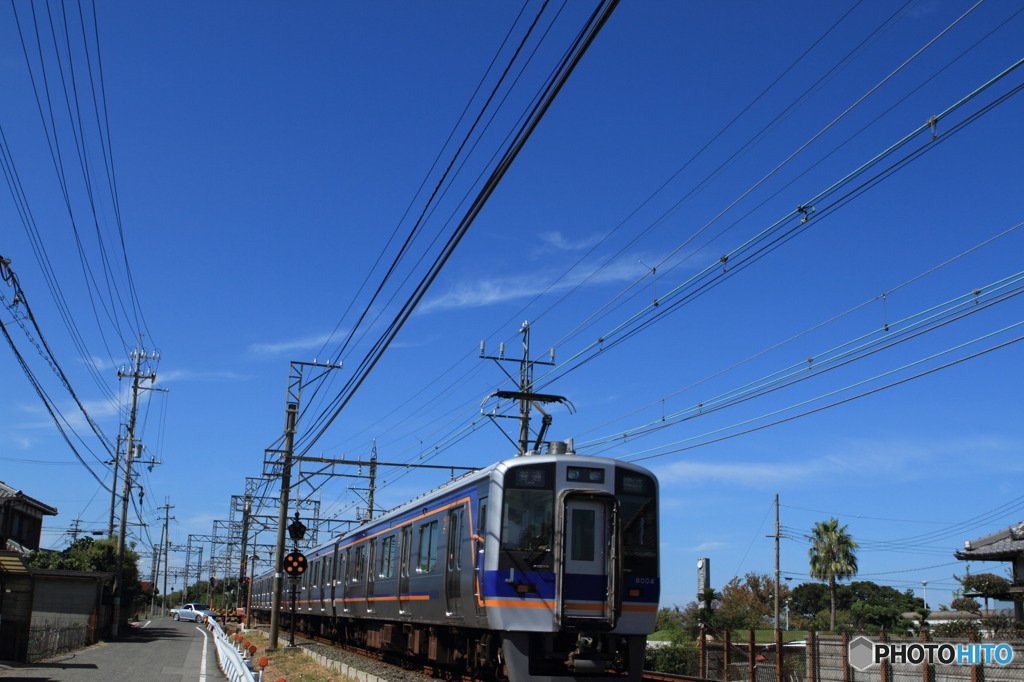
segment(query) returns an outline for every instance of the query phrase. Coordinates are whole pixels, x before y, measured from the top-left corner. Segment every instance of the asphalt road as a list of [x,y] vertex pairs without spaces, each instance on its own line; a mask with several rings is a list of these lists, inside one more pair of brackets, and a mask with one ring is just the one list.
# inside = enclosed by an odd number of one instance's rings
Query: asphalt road
[[226,679],[217,666],[216,651],[212,636],[202,625],[190,622],[176,622],[169,617],[151,621],[144,621],[132,628],[124,638],[114,642],[106,642],[66,655],[47,663],[39,663],[6,669],[0,666],[0,677],[3,681],[18,680],[36,682],[143,682],[156,681],[179,682],[218,682]]

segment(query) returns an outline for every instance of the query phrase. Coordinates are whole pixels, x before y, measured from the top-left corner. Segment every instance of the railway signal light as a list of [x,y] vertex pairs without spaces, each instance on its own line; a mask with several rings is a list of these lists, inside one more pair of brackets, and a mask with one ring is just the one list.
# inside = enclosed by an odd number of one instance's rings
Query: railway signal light
[[286,574],[291,577],[298,577],[302,575],[306,569],[307,565],[307,558],[300,552],[294,551],[284,557],[284,564],[283,569]]

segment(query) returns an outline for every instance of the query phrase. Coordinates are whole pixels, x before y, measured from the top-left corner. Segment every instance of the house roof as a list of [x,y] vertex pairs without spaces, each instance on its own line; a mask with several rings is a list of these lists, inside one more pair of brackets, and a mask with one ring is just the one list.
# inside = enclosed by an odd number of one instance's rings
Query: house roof
[[59,510],[31,497],[1,481],[0,482],[0,503],[9,500],[19,501],[38,510],[44,515],[57,515]]
[[969,540],[964,543],[964,549],[956,552],[955,557],[960,560],[1001,561],[1011,561],[1024,554],[1024,520],[1010,527],[975,540]]
[[0,551],[0,573],[11,575],[29,575],[29,571],[21,557],[20,553],[4,551]]

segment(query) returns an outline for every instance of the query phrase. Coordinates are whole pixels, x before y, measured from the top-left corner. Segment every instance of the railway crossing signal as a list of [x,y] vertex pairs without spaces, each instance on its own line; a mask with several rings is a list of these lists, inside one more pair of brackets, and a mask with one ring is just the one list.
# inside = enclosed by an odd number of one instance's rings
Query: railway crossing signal
[[307,560],[303,553],[297,551],[293,551],[285,556],[283,570],[290,577],[299,577],[305,572],[307,565]]

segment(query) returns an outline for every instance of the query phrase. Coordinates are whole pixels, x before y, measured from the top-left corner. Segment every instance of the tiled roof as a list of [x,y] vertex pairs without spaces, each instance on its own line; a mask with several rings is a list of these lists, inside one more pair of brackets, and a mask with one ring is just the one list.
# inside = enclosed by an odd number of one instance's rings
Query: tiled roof
[[19,500],[39,510],[45,515],[57,515],[59,510],[31,497],[16,489],[0,481],[0,501],[7,499]]
[[1024,554],[1024,520],[1008,528],[975,540],[965,541],[963,550],[955,552],[956,558],[962,560],[1013,560],[1018,556]]

